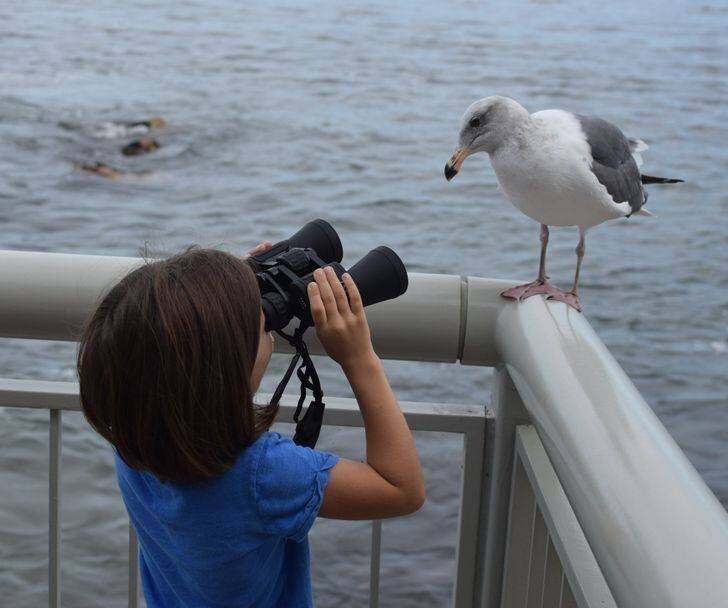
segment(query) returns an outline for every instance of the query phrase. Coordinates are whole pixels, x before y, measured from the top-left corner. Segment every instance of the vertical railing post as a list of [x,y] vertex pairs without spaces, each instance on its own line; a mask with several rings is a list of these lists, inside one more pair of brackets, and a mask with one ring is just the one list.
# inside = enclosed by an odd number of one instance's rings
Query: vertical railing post
[[498,601],[498,606],[504,608],[525,607],[527,603],[530,579],[530,570],[532,557],[537,507],[534,493],[530,485],[528,477],[520,460],[516,459],[513,471],[503,565],[501,597]]
[[129,524],[128,545],[128,608],[137,608],[139,601],[139,557],[138,553],[139,549],[138,540],[135,530],[130,520]]
[[536,508],[534,515],[533,530],[531,545],[531,552],[529,570],[529,587],[527,596],[528,600],[527,608],[541,608],[543,604],[543,586],[546,567],[547,552],[547,548],[549,540],[547,527],[540,509]]
[[60,509],[61,493],[60,483],[61,477],[61,449],[62,445],[61,410],[57,409],[50,409],[50,419],[49,430],[50,434],[49,451],[49,608],[61,608],[61,588],[60,583],[61,563],[60,559],[61,541]]
[[489,473],[485,559],[483,574],[474,605],[480,608],[495,608],[499,606],[502,584],[503,568],[514,456],[516,425],[529,423],[529,417],[521,399],[505,367],[499,366],[495,370],[491,406],[495,419],[493,427],[494,435],[491,440],[486,442]]
[[381,553],[381,540],[382,520],[372,520],[372,527],[371,549],[370,568],[370,581],[369,608],[378,608],[379,604],[379,587],[380,575]]
[[486,535],[487,513],[485,502],[487,495],[487,481],[485,461],[486,435],[490,428],[489,419],[486,415],[478,426],[474,425],[463,434],[463,468],[461,477],[456,562],[453,608],[472,608],[477,591],[478,581],[482,573],[487,539]]

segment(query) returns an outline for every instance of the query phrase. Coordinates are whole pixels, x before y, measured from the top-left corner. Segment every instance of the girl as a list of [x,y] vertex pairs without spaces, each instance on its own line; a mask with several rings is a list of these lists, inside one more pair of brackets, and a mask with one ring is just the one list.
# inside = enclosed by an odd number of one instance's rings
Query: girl
[[[329,453],[297,446],[289,439],[268,430],[276,415],[275,407],[254,405],[253,398],[272,354],[272,336],[265,332],[257,279],[247,263],[226,252],[192,247],[179,255],[139,267],[113,287],[87,321],[80,343],[78,362],[81,403],[88,422],[113,445],[119,489],[139,539],[142,584],[148,607],[312,607],[307,534],[317,516],[344,519],[376,519],[413,513],[424,503],[425,493],[419,460],[409,428],[399,408],[373,347],[359,292],[350,275],[343,275],[343,286],[331,269],[317,270],[308,291],[316,332],[327,353],[340,364],[360,405],[366,433],[367,463],[350,461]],[[262,243],[247,255],[266,249],[271,243]]]

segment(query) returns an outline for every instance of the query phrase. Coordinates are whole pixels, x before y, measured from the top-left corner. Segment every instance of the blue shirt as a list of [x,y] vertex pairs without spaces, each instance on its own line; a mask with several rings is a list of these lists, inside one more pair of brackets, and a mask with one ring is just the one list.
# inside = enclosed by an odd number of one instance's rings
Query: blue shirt
[[117,479],[124,502],[139,539],[142,588],[149,608],[178,606],[214,608],[243,607],[312,607],[309,546],[307,536],[321,505],[330,470],[339,459],[335,455],[298,446],[278,433],[267,432],[241,453],[230,470],[203,483],[183,485],[160,482],[154,474],[129,468],[115,451]]

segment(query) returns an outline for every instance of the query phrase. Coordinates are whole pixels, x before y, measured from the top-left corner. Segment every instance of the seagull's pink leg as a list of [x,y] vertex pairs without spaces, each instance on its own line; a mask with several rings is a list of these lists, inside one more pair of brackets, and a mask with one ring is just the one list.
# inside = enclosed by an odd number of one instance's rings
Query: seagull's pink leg
[[547,298],[565,303],[578,311],[581,311],[580,303],[577,291],[581,265],[585,252],[585,231],[580,228],[580,239],[575,251],[577,255],[577,263],[574,281],[572,288],[570,292],[564,292],[557,289],[558,293],[553,293]]
[[549,237],[548,225],[542,224],[540,233],[541,247],[541,252],[538,278],[533,282],[513,287],[502,292],[501,296],[508,299],[521,300],[538,294],[553,295],[557,295],[563,292],[549,283],[545,270],[546,253]]

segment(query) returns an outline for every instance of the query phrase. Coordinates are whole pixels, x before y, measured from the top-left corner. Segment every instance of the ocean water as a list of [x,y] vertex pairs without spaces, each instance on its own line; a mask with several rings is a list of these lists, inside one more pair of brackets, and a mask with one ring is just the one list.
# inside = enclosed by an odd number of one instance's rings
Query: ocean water
[[[719,499],[728,505],[728,147],[728,36],[728,4],[682,0],[577,4],[557,1],[467,2],[236,2],[232,0],[51,2],[5,0],[0,11],[0,248],[120,255],[174,252],[193,242],[240,252],[262,240],[285,238],[310,218],[325,217],[340,231],[348,264],[381,243],[398,251],[411,271],[532,279],[539,263],[538,226],[511,206],[499,191],[485,155],[471,157],[453,183],[445,183],[442,168],[455,147],[459,117],[471,101],[490,94],[510,95],[532,111],[554,107],[599,115],[618,124],[626,134],[648,141],[644,172],[686,179],[681,186],[651,188],[650,208],[658,217],[613,221],[589,232],[581,285],[584,313]],[[88,429],[79,413],[63,417],[63,604],[76,607],[126,605],[126,520],[116,487],[108,447]],[[47,413],[0,408],[0,604],[33,607],[46,603],[47,509]],[[458,498],[459,440],[446,434],[417,434],[427,478],[428,504],[413,517],[384,522],[381,606],[444,606],[451,592]],[[364,605],[368,590],[368,524],[320,521],[311,534],[317,606]],[[490,375],[483,370],[447,365],[386,362],[395,393],[403,400],[488,403]],[[67,343],[0,339],[0,377],[73,380],[75,346]],[[126,158],[119,151],[129,139],[110,132],[104,123],[153,117],[163,115],[169,124],[156,134],[162,148],[149,156]],[[569,286],[575,263],[576,229],[553,229],[548,268],[557,285]],[[319,446],[352,458],[363,457],[363,434],[354,430],[325,429]],[[101,161],[130,173],[115,182],[74,170],[74,163]],[[318,363],[328,395],[351,395],[341,372],[323,359]],[[275,356],[262,390],[272,391],[287,361]]]

